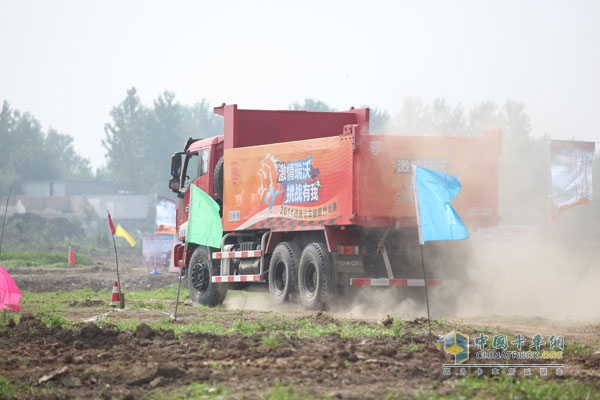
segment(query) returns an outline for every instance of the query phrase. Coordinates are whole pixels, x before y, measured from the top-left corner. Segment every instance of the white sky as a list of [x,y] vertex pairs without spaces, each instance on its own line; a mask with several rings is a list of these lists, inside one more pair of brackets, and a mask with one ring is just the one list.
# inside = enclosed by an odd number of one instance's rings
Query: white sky
[[146,106],[166,90],[175,92],[177,101],[190,106],[204,98],[213,106],[236,103],[242,108],[287,109],[290,104],[312,97],[340,110],[366,104],[396,114],[406,97],[418,97],[428,104],[436,97],[444,98],[452,107],[461,102],[466,109],[489,99],[500,105],[508,98],[525,104],[535,135],[550,134],[552,138],[600,141],[600,0],[437,0],[375,0],[229,1],[201,0],[186,1],[114,0],[0,0],[0,101],[6,100],[13,109],[30,113],[41,122],[45,132],[50,127],[73,137],[76,151],[91,160],[94,167],[104,164],[103,125],[112,121],[108,112],[125,98],[127,90],[134,86]]

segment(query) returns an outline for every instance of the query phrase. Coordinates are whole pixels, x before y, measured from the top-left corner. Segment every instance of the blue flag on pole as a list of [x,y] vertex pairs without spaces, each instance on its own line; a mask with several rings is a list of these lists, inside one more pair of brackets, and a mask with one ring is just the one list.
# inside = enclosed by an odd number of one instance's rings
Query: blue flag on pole
[[415,186],[415,194],[417,210],[417,218],[420,243],[442,240],[461,240],[469,237],[467,230],[460,217],[451,205],[453,198],[458,194],[462,187],[457,178],[451,175],[417,166],[414,168]]
[[219,211],[219,205],[205,192],[195,185],[191,185],[191,190],[190,211],[189,211],[186,241],[195,244],[217,248],[221,248],[222,230],[222,223]]

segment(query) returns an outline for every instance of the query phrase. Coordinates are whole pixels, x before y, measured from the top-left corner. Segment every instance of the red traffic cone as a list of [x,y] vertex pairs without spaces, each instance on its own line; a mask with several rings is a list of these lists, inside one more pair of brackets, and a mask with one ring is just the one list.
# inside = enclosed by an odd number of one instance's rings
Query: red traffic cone
[[75,259],[75,256],[72,247],[69,247],[69,265],[71,265],[76,268],[77,267]]
[[113,287],[112,294],[110,302],[110,307],[115,307],[120,306],[118,307],[123,308],[122,305],[121,297],[118,282],[115,281]]

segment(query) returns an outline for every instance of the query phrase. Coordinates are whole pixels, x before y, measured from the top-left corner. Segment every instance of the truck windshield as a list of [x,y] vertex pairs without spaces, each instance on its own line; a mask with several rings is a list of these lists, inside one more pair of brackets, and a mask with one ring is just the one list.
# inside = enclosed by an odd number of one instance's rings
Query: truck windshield
[[208,148],[195,153],[191,153],[188,157],[186,162],[184,180],[183,186],[184,190],[188,188],[190,184],[198,178],[204,175],[208,172],[208,168],[209,154],[210,149]]

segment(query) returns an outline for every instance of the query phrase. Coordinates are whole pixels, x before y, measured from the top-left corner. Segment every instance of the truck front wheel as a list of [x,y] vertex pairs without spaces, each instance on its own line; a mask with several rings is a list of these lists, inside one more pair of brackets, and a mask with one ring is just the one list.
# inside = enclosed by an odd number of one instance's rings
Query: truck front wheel
[[192,255],[187,273],[188,283],[188,288],[192,301],[197,304],[212,307],[222,304],[227,294],[227,284],[212,282],[212,276],[218,274],[218,267],[213,266],[209,259],[207,249],[203,247],[197,247]]
[[270,261],[268,281],[269,283],[269,290],[272,300],[277,304],[281,304],[288,301],[295,291],[296,287],[297,277],[298,260],[300,255],[299,247],[293,242],[282,242],[277,245],[274,250]]
[[304,249],[300,259],[298,275],[298,286],[300,301],[304,308],[308,310],[320,310],[325,308],[332,293],[333,283],[333,265],[331,257],[326,246],[322,243],[309,243]]

